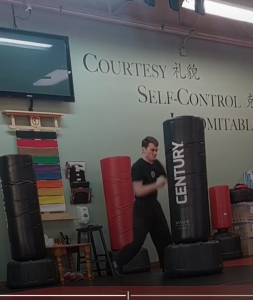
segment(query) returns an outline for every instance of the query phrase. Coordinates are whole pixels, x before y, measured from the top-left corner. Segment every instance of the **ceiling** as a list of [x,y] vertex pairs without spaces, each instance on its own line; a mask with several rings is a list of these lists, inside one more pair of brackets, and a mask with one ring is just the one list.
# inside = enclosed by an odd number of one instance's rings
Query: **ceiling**
[[[188,32],[192,30],[196,32],[202,32],[229,38],[241,40],[246,40],[253,44],[253,24],[235,21],[228,19],[208,15],[200,16],[193,11],[181,9],[179,13],[171,10],[168,4],[168,0],[156,0],[156,7],[151,7],[145,4],[143,0],[133,0],[133,2],[122,0],[13,0],[0,0],[0,2],[19,4],[31,4],[34,9],[54,10],[57,13],[70,13],[82,17],[101,17],[108,20],[110,19],[141,24],[148,26],[155,26],[160,29],[173,28],[182,29]],[[253,8],[253,0],[225,0],[228,2]]]

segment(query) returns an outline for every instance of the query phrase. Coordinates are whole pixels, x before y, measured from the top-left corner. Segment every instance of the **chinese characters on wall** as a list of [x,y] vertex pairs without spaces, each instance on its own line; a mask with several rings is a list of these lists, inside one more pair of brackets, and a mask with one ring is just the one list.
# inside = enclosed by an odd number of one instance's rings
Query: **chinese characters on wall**
[[200,80],[200,78],[198,74],[198,70],[195,64],[189,64],[185,70],[181,65],[181,63],[176,62],[174,67],[173,68],[174,71],[173,76],[177,78],[178,79],[185,79],[187,78],[191,80],[191,79]]

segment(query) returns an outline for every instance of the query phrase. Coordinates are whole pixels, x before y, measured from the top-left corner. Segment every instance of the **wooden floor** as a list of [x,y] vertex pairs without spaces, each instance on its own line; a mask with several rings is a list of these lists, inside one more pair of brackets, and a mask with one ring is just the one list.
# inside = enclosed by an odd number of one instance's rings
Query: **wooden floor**
[[[238,260],[226,262],[224,264],[224,269],[223,273],[209,276],[179,279],[168,279],[164,278],[160,270],[153,270],[147,273],[128,275],[123,278],[111,277],[103,277],[94,279],[92,282],[86,281],[81,281],[63,286],[56,286],[47,288],[16,292],[12,291],[7,294],[1,294],[0,299],[17,299],[22,295],[26,298],[32,295],[40,295],[39,299],[60,299],[65,298],[64,295],[69,295],[70,298],[94,299],[124,299],[128,300],[132,299],[136,300],[147,299],[175,299],[179,300],[188,299],[196,300],[224,299],[238,300],[247,299],[253,299],[253,258],[251,257]],[[244,297],[248,295],[252,295],[251,297]],[[192,297],[186,296],[187,295],[192,295]]]

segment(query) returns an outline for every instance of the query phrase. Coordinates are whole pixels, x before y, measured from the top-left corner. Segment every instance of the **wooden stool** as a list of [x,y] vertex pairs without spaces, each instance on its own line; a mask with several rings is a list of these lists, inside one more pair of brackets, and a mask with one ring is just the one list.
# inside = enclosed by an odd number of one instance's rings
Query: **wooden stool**
[[[84,232],[87,235],[88,239],[87,243],[91,243],[94,259],[91,259],[91,263],[95,263],[97,269],[93,270],[93,272],[97,272],[99,277],[101,276],[101,271],[106,270],[106,268],[101,269],[100,264],[102,262],[108,262],[109,265],[111,270],[112,275],[115,276],[115,271],[112,262],[111,258],[108,251],[102,230],[103,226],[95,225],[90,225],[89,227],[76,229],[77,233],[77,239],[78,243],[81,243],[81,236]],[[104,254],[97,254],[96,246],[95,243],[93,235],[94,232],[98,232],[104,249]],[[86,262],[85,261],[81,261],[81,259],[85,259],[86,258],[79,253],[77,255],[77,270],[80,271],[80,265]],[[99,259],[99,257],[106,257],[103,259]]]

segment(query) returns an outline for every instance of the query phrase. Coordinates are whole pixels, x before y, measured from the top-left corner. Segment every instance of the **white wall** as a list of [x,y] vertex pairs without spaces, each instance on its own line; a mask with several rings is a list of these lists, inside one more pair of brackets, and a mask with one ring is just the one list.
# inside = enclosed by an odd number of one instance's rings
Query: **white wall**
[[[93,203],[89,205],[92,223],[105,225],[105,234],[108,241],[108,233],[100,169],[100,159],[108,156],[121,155],[130,155],[133,162],[140,157],[140,141],[147,135],[154,135],[160,142],[159,158],[164,164],[164,157],[162,124],[173,112],[176,116],[186,114],[207,117],[213,122],[223,118],[221,130],[206,130],[208,180],[209,186],[227,184],[233,188],[244,170],[252,169],[252,150],[253,146],[252,131],[253,125],[252,108],[246,108],[249,92],[253,93],[252,80],[252,50],[193,40],[187,42],[187,57],[181,57],[178,50],[181,44],[181,38],[163,34],[76,18],[45,13],[34,12],[28,21],[18,21],[19,28],[25,29],[69,35],[76,99],[76,104],[49,103],[41,102],[35,103],[35,110],[49,110],[68,113],[63,119],[63,128],[59,136],[59,145],[62,168],[67,160],[85,160],[87,164],[87,178],[91,182],[94,193]],[[146,70],[148,74],[148,65],[161,65],[165,72],[165,76],[160,78],[139,76],[115,75],[110,72],[106,74],[99,72],[92,73],[86,70],[83,63],[83,58],[86,53],[91,53],[101,59],[126,62],[126,66],[132,63],[146,64]],[[207,94],[229,96],[236,100],[236,107],[219,107],[216,96],[208,96],[206,105],[183,105],[178,101],[171,100],[168,104],[158,104],[157,92],[161,91],[161,103],[167,102],[166,92],[175,99],[178,89],[187,89],[189,93],[196,93],[199,100]],[[0,203],[1,247],[0,251],[1,263],[0,280],[6,280],[5,266],[10,257],[7,233],[2,203]],[[6,125],[7,120],[0,115],[0,138],[1,142],[0,155],[16,153],[16,142],[14,134],[10,134]],[[76,223],[45,223],[45,232],[52,236],[63,231],[75,238]],[[180,63],[184,73],[190,63],[197,67],[199,80],[189,79],[176,79],[173,75],[174,63]],[[10,6],[0,5],[0,26],[12,27],[11,10]],[[0,109],[27,109],[28,102],[0,99]],[[164,189],[158,196],[169,220],[167,189]],[[139,86],[145,86],[146,91],[151,90],[152,102],[144,102],[138,91]],[[157,257],[153,246],[148,238],[145,245],[149,250],[151,260],[156,261]],[[248,130],[239,129],[238,119],[248,120]],[[97,66],[94,58],[89,57],[88,66],[93,69]],[[181,103],[186,103],[189,99],[185,92],[181,92]],[[65,190],[67,203],[69,198],[69,184],[65,182]],[[69,212],[74,214],[76,209],[68,205]],[[224,119],[229,119],[225,130]],[[231,126],[231,120],[235,120],[235,127]],[[22,13],[17,7],[17,15]],[[195,102],[196,96],[191,96]]]

